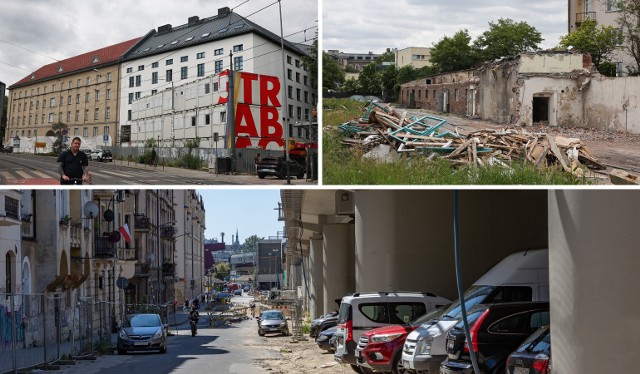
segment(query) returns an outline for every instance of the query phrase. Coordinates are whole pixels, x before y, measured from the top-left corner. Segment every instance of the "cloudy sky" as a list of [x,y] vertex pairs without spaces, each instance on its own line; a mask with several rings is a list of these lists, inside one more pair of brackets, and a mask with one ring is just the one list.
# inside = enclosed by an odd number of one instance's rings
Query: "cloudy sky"
[[[209,17],[216,15],[219,7],[229,7],[239,14],[279,35],[280,31],[278,4],[276,0],[122,0],[2,0],[0,7],[0,80],[9,86],[44,65],[80,54],[145,35],[150,30],[165,24],[176,26],[186,24],[189,16]],[[281,0],[285,38],[293,42],[302,42],[314,38],[318,21],[318,0]],[[310,28],[307,32],[286,36]]]
[[467,29],[473,40],[488,29],[488,23],[503,18],[511,18],[517,22],[525,21],[542,33],[543,40],[542,47],[549,48],[558,44],[560,36],[567,33],[567,2],[563,0],[482,0],[394,0],[390,1],[372,0],[323,0],[322,50],[336,49],[343,52],[382,53],[388,48],[431,47],[445,36],[451,36],[461,29]]

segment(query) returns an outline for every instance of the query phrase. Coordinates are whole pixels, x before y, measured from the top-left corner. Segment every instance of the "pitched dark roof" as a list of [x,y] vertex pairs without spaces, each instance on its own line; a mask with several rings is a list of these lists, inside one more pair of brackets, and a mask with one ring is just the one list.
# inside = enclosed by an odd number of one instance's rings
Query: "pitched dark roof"
[[79,55],[57,62],[46,65],[40,68],[9,87],[11,89],[49,80],[50,78],[67,76],[80,71],[93,69],[113,64],[142,38],[138,37],[130,40]]
[[[127,61],[181,49],[187,47],[224,39],[231,37],[253,32],[280,45],[280,36],[231,11],[227,8],[220,8],[217,16],[201,19],[195,16],[190,18],[187,24],[175,27],[168,25],[159,26],[157,30],[151,30],[138,45],[133,48],[124,56],[123,60]],[[304,55],[306,52],[285,39],[284,44],[286,48],[298,54]]]

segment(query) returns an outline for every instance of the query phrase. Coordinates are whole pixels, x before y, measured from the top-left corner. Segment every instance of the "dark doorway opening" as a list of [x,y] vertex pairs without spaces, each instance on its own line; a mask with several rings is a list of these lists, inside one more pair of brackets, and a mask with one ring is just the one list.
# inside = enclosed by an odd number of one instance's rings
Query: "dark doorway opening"
[[535,123],[540,122],[549,122],[549,97],[533,97],[533,117],[532,121]]

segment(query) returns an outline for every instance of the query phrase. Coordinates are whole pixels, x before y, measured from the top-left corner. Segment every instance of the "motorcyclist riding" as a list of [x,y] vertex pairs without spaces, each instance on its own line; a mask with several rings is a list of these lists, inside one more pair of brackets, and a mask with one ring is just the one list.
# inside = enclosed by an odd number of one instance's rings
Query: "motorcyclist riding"
[[199,313],[195,306],[194,306],[191,311],[189,315],[189,319],[191,330],[192,336],[196,336],[197,332],[197,325],[199,317]]

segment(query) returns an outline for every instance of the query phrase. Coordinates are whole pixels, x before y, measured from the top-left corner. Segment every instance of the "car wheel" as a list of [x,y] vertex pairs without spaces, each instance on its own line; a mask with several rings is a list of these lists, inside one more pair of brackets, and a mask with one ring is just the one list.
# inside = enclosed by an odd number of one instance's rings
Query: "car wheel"
[[282,170],[278,176],[278,179],[285,179],[286,177],[286,171],[283,170],[283,172]]
[[259,330],[258,333],[258,335],[262,337],[263,336],[265,335],[264,332],[263,332]]
[[258,176],[260,179],[264,179],[265,177],[265,175],[263,174],[258,174]]
[[297,174],[297,179],[303,179],[304,177],[304,171],[300,171],[298,175]]
[[392,374],[404,374],[405,370],[401,362],[402,350],[398,350],[395,355],[392,361],[391,370],[392,370]]
[[289,336],[290,334],[289,335],[289,331],[290,330],[286,329],[284,330],[283,331],[283,335],[285,336]]
[[353,364],[350,364],[351,369],[356,372],[362,374],[361,367],[357,365]]

